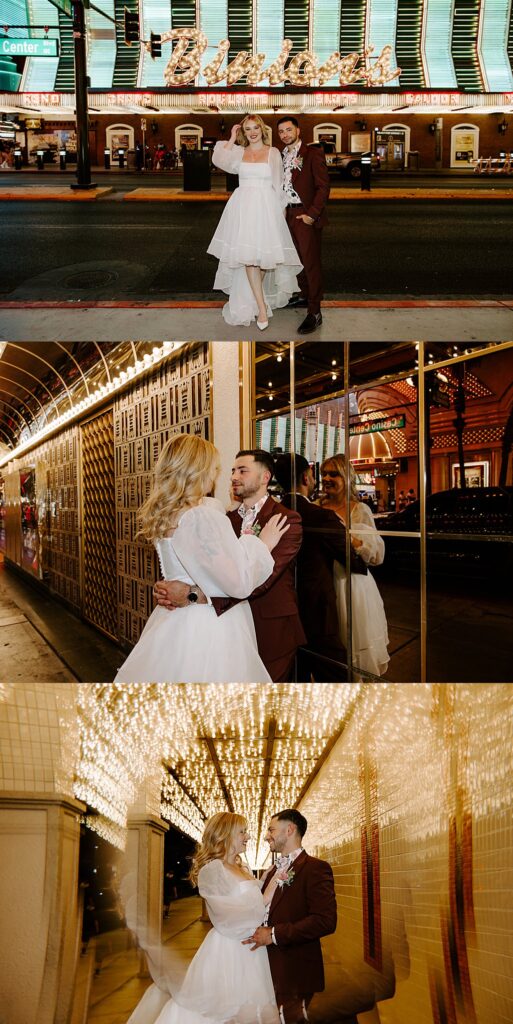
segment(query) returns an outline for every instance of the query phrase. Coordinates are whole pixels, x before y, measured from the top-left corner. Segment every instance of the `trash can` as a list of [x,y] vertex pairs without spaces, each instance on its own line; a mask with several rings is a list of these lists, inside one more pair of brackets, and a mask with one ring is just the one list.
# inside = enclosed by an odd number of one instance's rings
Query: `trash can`
[[420,155],[419,151],[408,151],[407,155],[408,161],[408,170],[412,170],[419,171],[419,161]]
[[189,150],[184,154],[183,169],[183,187],[184,191],[211,191],[211,175],[209,154],[208,150]]

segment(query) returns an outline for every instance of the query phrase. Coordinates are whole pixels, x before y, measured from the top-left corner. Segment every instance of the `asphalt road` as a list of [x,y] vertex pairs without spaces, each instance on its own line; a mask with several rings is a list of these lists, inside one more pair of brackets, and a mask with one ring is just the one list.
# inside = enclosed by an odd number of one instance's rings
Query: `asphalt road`
[[[0,299],[22,301],[55,300],[185,300],[222,298],[211,290],[217,264],[205,252],[223,207],[221,203],[124,204],[121,199],[87,204],[1,202],[2,243],[0,257]],[[384,202],[331,204],[329,212],[330,224],[324,234],[323,259],[326,299],[417,298],[500,298],[513,296],[512,251],[513,205],[507,202],[474,200],[469,203],[454,201]]]
[[[415,172],[385,172],[373,173],[372,184],[374,188],[441,189],[460,189],[508,191],[513,187],[513,176],[489,175],[476,175],[470,172],[445,171],[447,172],[426,171]],[[141,173],[129,170],[94,168],[91,173],[92,181],[101,187],[108,186],[122,192],[141,187],[150,188],[183,188],[183,175],[181,171],[161,171]],[[68,186],[77,179],[73,171],[61,172],[53,166],[40,173],[34,169],[0,174],[0,184],[11,187],[44,186]],[[360,191],[360,183],[341,173],[330,172],[331,187],[349,188]],[[212,189],[225,189],[226,175],[215,170],[211,177]]]

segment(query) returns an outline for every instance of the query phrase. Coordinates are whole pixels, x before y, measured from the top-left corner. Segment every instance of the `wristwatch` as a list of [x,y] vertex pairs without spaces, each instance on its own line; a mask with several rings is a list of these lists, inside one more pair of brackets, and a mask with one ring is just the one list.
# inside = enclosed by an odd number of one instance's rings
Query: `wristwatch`
[[197,602],[199,597],[199,588],[196,586],[191,586],[189,592],[187,596],[187,600],[192,603]]

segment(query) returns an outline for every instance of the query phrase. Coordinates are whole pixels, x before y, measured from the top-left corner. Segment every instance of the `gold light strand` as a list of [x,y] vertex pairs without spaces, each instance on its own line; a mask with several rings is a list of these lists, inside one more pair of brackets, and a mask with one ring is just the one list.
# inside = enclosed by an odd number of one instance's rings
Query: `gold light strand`
[[[240,51],[223,69],[222,65],[230,49],[230,40],[224,39],[219,42],[216,54],[203,69],[203,74],[209,86],[214,86],[225,80],[230,87],[246,76],[248,86],[256,86],[267,78],[271,86],[288,83],[301,87],[310,87],[323,84],[338,75],[341,86],[362,82],[369,87],[381,86],[401,75],[401,69],[391,67],[392,48],[389,44],[383,48],[377,58],[370,60],[374,46],[365,47],[362,54],[355,52],[343,56],[336,50],[320,67],[313,51],[307,49],[294,55],[287,68],[286,64],[294,43],[289,39],[284,39],[278,57],[266,68],[262,68],[266,58],[266,53],[252,54],[248,51]],[[208,40],[204,33],[193,27],[170,30],[161,34],[162,43],[170,41],[175,44],[164,72],[165,83],[170,87],[192,84],[201,70],[201,58],[208,46]],[[151,47],[147,42],[146,49]]]
[[155,799],[160,799],[160,813],[194,840],[200,838],[205,818],[226,807],[226,800],[206,740],[214,745],[221,778],[235,810],[247,817],[253,840],[247,853],[252,864],[260,866],[268,852],[266,843],[256,847],[267,741],[267,722],[276,720],[276,735],[265,800],[265,813],[293,804],[326,745],[356,698],[361,684],[328,688],[316,683],[309,687],[233,684],[222,687],[222,702],[217,684],[106,686],[91,684],[79,688],[78,704],[81,733],[81,747],[76,769],[75,794],[98,812],[86,822],[116,845],[122,845],[129,810],[143,781],[151,783],[153,766],[161,760],[169,767],[157,783]]

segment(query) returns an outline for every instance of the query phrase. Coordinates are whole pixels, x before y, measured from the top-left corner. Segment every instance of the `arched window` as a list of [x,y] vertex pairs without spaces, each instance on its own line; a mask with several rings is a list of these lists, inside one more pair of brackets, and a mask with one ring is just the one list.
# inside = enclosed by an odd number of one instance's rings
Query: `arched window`
[[329,123],[323,123],[314,126],[313,132],[314,142],[323,142],[335,145],[335,152],[341,152],[342,148],[342,129],[340,125]]
[[134,127],[124,124],[114,124],[106,127],[106,145],[111,151],[112,158],[116,160],[118,151],[121,147],[126,151],[134,149]]
[[404,133],[404,166],[408,167],[408,153],[411,149],[411,128],[409,125],[401,123],[392,123],[394,124],[385,125],[382,130],[385,132],[391,132]]
[[[462,123],[451,127],[451,147],[450,166],[457,168],[469,166],[479,157],[479,128],[475,125],[466,123]],[[484,154],[487,156],[493,154]]]
[[199,125],[193,124],[183,124],[176,127],[175,132],[175,147],[180,154],[181,147],[185,144],[188,149],[201,149],[201,144],[203,136],[203,130]]

